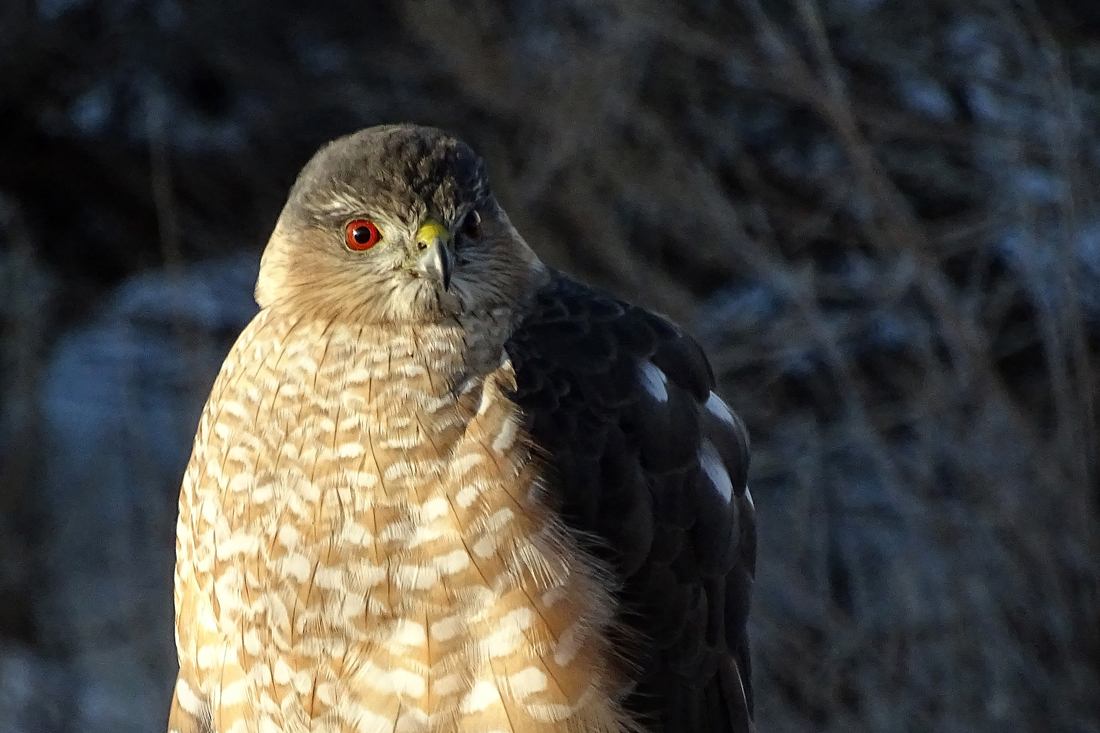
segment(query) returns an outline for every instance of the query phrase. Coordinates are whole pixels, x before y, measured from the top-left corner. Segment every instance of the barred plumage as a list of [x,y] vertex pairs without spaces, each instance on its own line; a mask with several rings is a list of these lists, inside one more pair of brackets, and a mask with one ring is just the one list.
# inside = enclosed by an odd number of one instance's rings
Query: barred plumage
[[[229,353],[201,419],[180,496],[175,593],[180,670],[169,726],[172,731],[464,731],[559,731],[609,733],[632,730],[748,730],[751,704],[743,619],[754,562],[751,508],[744,486],[744,430],[716,395],[702,353],[665,321],[586,290],[538,263],[492,198],[479,161],[467,147],[436,130],[393,126],[368,130],[324,149],[303,171],[269,245],[256,291],[262,309]],[[685,502],[710,501],[690,552],[711,553],[675,570],[674,582],[711,596],[711,621],[687,636],[709,639],[709,655],[684,646],[683,658],[648,659],[653,648],[675,650],[678,640],[659,639],[639,615],[665,613],[638,572],[669,567],[655,546],[665,522],[651,504],[677,489]],[[343,219],[355,216],[379,222],[385,240],[367,253],[341,249]],[[429,218],[453,233],[474,209],[484,217],[484,235],[476,241],[425,242],[418,233]],[[653,492],[612,518],[585,514],[582,504],[638,490],[639,481]],[[651,700],[663,673],[684,675],[703,704]],[[644,456],[646,432],[684,427],[682,455]],[[651,423],[630,436],[620,426],[627,418]],[[577,425],[585,419],[595,432],[586,437]],[[648,619],[682,627],[684,619]],[[592,358],[608,369],[586,371]],[[438,258],[425,269],[425,250]]]

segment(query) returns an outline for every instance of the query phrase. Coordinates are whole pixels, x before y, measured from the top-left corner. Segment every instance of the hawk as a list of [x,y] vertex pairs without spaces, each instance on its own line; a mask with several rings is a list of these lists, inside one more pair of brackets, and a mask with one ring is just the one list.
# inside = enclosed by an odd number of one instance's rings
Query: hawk
[[426,732],[712,733],[752,731],[752,696],[746,624],[755,567],[755,519],[746,481],[748,450],[745,427],[714,392],[714,378],[701,347],[668,320],[598,292],[543,264],[519,235],[491,191],[482,161],[469,146],[438,129],[400,125],[369,128],[324,146],[300,172],[265,250],[255,292],[261,309],[225,359],[200,421],[180,494],[174,598],[179,669],[168,725],[176,733],[297,731]]

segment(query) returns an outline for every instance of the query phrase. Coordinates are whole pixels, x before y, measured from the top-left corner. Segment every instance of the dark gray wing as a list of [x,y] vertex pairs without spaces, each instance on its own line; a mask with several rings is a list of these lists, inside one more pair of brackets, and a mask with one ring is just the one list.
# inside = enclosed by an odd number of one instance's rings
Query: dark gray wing
[[752,730],[752,690],[746,624],[755,567],[756,543],[754,509],[746,488],[748,443],[745,428],[713,392],[714,377],[701,348],[666,319],[601,294],[556,272],[506,346],[517,370],[517,403],[525,409],[536,444],[544,451],[551,471],[551,492],[568,524],[619,574],[619,623],[642,642],[629,645],[628,657],[637,665],[638,683],[626,703],[648,730],[665,733],[747,733]]

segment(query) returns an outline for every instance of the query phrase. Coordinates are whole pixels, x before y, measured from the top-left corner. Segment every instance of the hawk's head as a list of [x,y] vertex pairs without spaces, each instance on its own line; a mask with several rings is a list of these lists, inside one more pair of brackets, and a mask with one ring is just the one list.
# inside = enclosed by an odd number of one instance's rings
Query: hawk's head
[[263,308],[286,300],[298,308],[312,306],[364,322],[414,323],[435,322],[461,315],[513,308],[541,271],[541,264],[516,231],[490,191],[482,160],[468,145],[437,129],[406,125],[372,127],[325,145],[305,166],[294,185],[263,256],[255,297]]

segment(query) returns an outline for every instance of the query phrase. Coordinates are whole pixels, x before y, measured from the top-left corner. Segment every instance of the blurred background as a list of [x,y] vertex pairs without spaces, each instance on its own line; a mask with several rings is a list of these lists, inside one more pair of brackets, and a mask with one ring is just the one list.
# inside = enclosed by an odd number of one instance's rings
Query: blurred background
[[365,125],[407,120],[443,126],[463,136],[486,156],[497,191],[516,224],[546,261],[685,323],[710,352],[725,398],[745,417],[754,439],[752,482],[762,536],[752,630],[760,731],[1100,731],[1100,489],[1097,478],[1097,364],[1100,340],[1100,4],[1070,0],[425,0],[421,1],[7,0],[0,4],[0,732],[163,731],[175,666],[170,601],[176,496],[199,411],[224,353],[256,309],[250,295],[260,253],[294,175],[320,143]]

